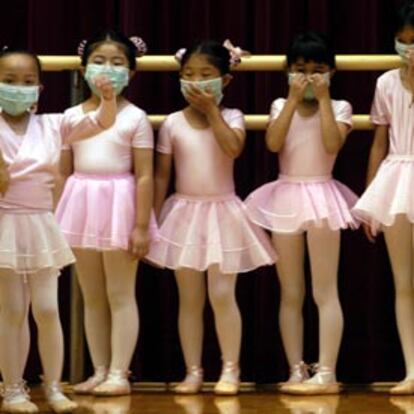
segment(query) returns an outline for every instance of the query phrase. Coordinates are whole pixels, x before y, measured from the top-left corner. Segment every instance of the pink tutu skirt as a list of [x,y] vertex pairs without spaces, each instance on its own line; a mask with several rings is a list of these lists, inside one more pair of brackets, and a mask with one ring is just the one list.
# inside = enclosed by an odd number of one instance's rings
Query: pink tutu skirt
[[278,180],[262,186],[249,195],[245,202],[250,219],[255,223],[273,232],[280,233],[296,233],[305,231],[311,226],[317,227],[328,226],[333,230],[352,228],[357,228],[359,224],[350,211],[356,202],[358,198],[353,192],[344,185],[330,177],[296,177],[280,175]]
[[375,177],[354,207],[353,212],[359,219],[371,225],[374,232],[379,230],[383,226],[390,226],[394,223],[396,215],[402,214],[407,216],[407,220],[414,223],[414,156],[394,155],[389,155],[382,163]]
[[0,268],[7,268],[11,269],[15,272],[24,274],[37,272],[44,269],[53,269],[58,270],[75,261],[75,259],[69,246],[61,232],[54,216],[52,212],[33,212],[17,213],[6,210],[0,210]]
[[[133,174],[119,174],[103,175],[81,174],[76,173],[69,178],[66,184],[60,201],[56,211],[56,216],[62,231],[71,247],[101,250],[114,250],[118,249],[127,250],[129,246],[129,237],[134,227],[136,198],[135,189],[135,180]],[[157,227],[154,215],[152,212],[150,226],[150,238],[156,237]]]
[[261,266],[273,264],[276,259],[276,255],[268,237],[264,231],[250,222],[246,214],[244,205],[238,197],[234,194],[201,197],[175,194],[166,201],[161,212],[159,235],[159,240],[153,244],[147,259],[157,265],[171,269],[188,268],[203,271],[212,265],[217,263],[222,273],[233,273],[246,272]]

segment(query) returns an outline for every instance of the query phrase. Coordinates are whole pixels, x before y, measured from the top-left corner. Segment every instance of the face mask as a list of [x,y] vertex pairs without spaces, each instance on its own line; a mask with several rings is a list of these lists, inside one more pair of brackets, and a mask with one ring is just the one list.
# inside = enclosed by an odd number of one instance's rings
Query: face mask
[[[314,92],[312,87],[311,84],[308,84],[305,89],[303,97],[304,100],[314,100],[315,98]],[[328,87],[330,86],[330,72],[326,72],[321,74],[326,83],[327,83]],[[290,72],[289,74],[288,72],[288,84],[290,85],[296,75],[296,73],[294,73]]]
[[180,79],[181,92],[186,99],[188,89],[189,90],[192,85],[197,87],[201,90],[211,93],[215,98],[217,106],[220,104],[223,98],[222,87],[223,89],[223,81],[221,77],[202,81],[188,81]]
[[0,106],[4,112],[8,114],[13,116],[17,116],[22,114],[27,111],[38,101],[39,97],[39,85],[29,86],[23,86],[11,85],[3,83],[0,83]]
[[405,44],[395,39],[395,49],[398,55],[401,57],[404,62],[408,62],[408,51],[410,50],[414,50],[414,44]]
[[105,75],[111,81],[115,94],[119,95],[122,91],[129,83],[129,69],[123,66],[106,65],[98,64],[89,64],[86,66],[85,79],[88,85],[91,90],[96,96],[100,96],[100,92],[95,85],[93,81],[97,75]]

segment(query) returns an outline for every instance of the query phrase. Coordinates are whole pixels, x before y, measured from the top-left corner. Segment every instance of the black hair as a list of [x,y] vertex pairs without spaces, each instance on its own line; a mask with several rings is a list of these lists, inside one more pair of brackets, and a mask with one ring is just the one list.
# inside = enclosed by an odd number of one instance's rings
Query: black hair
[[129,65],[129,69],[134,70],[136,69],[136,64],[137,48],[135,44],[126,36],[120,32],[113,30],[106,30],[99,33],[95,36],[87,41],[84,48],[83,52],[81,56],[81,60],[82,66],[86,66],[89,57],[97,47],[104,43],[109,42],[113,42],[118,44],[123,50],[127,58]]
[[194,45],[187,49],[182,58],[180,63],[182,68],[190,58],[192,55],[199,54],[206,55],[208,62],[219,70],[222,76],[230,72],[230,52],[223,45],[216,41],[212,40],[207,40],[195,43]]
[[29,51],[25,49],[19,48],[12,48],[6,47],[1,51],[0,52],[0,59],[1,59],[8,56],[13,55],[19,54],[28,56],[33,59],[36,65],[38,72],[39,79],[40,79],[42,72],[42,68],[40,60],[38,56],[32,52]]
[[326,35],[317,32],[309,31],[295,37],[287,53],[287,61],[288,67],[297,62],[301,58],[306,62],[313,61],[317,63],[327,64],[332,69],[336,68],[335,56],[335,52]]
[[410,26],[414,28],[414,0],[406,0],[402,5],[396,12],[395,27],[395,33],[402,31],[406,26]]

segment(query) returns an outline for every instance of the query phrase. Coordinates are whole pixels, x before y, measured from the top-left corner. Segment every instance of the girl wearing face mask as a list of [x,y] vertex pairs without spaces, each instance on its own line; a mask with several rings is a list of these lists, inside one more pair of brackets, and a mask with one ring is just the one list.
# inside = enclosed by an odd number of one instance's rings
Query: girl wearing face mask
[[383,230],[391,264],[395,287],[395,309],[398,329],[405,361],[406,375],[404,380],[391,389],[391,394],[414,394],[414,299],[413,282],[414,266],[413,262],[414,236],[414,210],[413,197],[414,157],[414,142],[413,138],[414,124],[413,101],[414,87],[414,0],[405,2],[397,12],[395,47],[402,60],[401,68],[388,71],[378,78],[371,113],[371,119],[376,128],[369,160],[367,176],[367,188],[354,209],[355,213],[365,222],[364,227],[368,239],[373,243],[379,231]]
[[[278,180],[262,186],[249,196],[246,203],[251,220],[272,232],[273,243],[279,254],[277,269],[281,291],[281,299],[279,320],[282,337],[290,369],[290,378],[281,388],[285,392],[309,394],[318,393],[336,393],[340,390],[334,373],[343,330],[343,318],[337,292],[337,276],[340,246],[340,230],[358,226],[350,211],[357,200],[357,196],[342,184],[332,178],[332,170],[338,153],[344,144],[352,125],[352,110],[349,102],[334,100],[330,98],[329,83],[335,69],[335,55],[325,37],[319,33],[309,32],[297,36],[291,46],[287,56],[289,91],[287,98],[276,99],[272,104],[269,124],[266,135],[267,147],[273,152],[278,152],[280,173]],[[304,264],[305,245],[307,243],[310,259],[313,295],[319,314],[320,345],[318,365],[314,376],[310,379],[303,358],[303,339],[304,335],[302,311],[305,291]]]
[[111,83],[103,77],[93,79],[94,85],[100,92],[102,99],[97,111],[76,116],[70,113],[36,115],[35,111],[41,88],[40,82],[41,70],[40,62],[36,56],[26,51],[7,49],[0,53],[0,150],[2,157],[0,168],[3,185],[0,204],[0,364],[4,384],[2,411],[11,413],[22,412],[31,413],[38,412],[37,406],[31,401],[22,377],[24,369],[22,362],[26,357],[28,345],[26,323],[29,303],[38,329],[39,349],[42,363],[44,388],[47,400],[52,410],[59,413],[72,411],[77,405],[65,397],[60,388],[60,381],[63,362],[63,339],[58,310],[58,277],[61,268],[75,261],[71,250],[60,231],[53,214],[53,196],[52,192],[57,174],[61,145],[92,136],[113,124],[116,112],[116,102]]
[[56,212],[59,223],[76,256],[76,269],[85,305],[85,324],[86,336],[94,368],[93,376],[74,387],[75,393],[101,395],[116,395],[129,394],[131,390],[128,378],[128,370],[137,342],[139,321],[135,292],[135,286],[138,261],[148,253],[150,243],[155,231],[155,217],[151,212],[153,193],[153,132],[145,112],[126,100],[121,94],[136,70],[136,56],[142,56],[146,50],[145,42],[138,38],[128,38],[119,32],[108,31],[80,44],[80,52],[85,80],[92,91],[90,98],[69,110],[73,114],[88,113],[100,105],[101,97],[91,80],[95,76],[102,73],[110,79],[117,94],[118,111],[114,126],[92,138],[88,143],[76,143],[62,152],[62,171],[65,177],[72,173],[67,181]]
[[[159,217],[160,235],[148,257],[154,263],[174,270],[179,292],[179,333],[188,375],[174,390],[178,393],[196,393],[200,391],[203,381],[203,372],[201,364],[203,334],[203,311],[207,293],[213,309],[222,357],[222,374],[213,391],[219,394],[236,394],[239,387],[239,357],[241,337],[241,319],[235,296],[237,273],[251,270],[274,262],[275,255],[269,241],[263,231],[249,222],[245,214],[242,203],[235,193],[232,165],[243,149],[245,138],[243,114],[237,109],[229,109],[221,105],[224,88],[231,82],[230,67],[232,60],[240,60],[242,51],[226,41],[227,48],[214,41],[207,41],[195,45],[189,49],[182,49],[176,55],[181,65],[180,76],[181,90],[188,104],[183,110],[169,115],[161,127],[157,149],[158,154],[155,178],[155,210]],[[175,187],[176,193],[165,201],[173,162],[175,167],[176,176]],[[204,278],[207,271],[207,284]]]

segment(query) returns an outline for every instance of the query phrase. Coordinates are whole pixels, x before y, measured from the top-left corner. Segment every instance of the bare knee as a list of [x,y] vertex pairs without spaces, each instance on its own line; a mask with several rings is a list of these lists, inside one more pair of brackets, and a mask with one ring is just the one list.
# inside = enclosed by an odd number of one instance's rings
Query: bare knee
[[10,305],[12,306],[3,306],[1,309],[1,313],[2,319],[6,325],[23,326],[24,323],[26,318],[27,311],[26,307],[20,306],[16,306]]
[[57,323],[59,323],[59,312],[57,304],[38,304],[32,306],[33,316],[38,326],[39,325],[45,326]]

